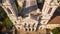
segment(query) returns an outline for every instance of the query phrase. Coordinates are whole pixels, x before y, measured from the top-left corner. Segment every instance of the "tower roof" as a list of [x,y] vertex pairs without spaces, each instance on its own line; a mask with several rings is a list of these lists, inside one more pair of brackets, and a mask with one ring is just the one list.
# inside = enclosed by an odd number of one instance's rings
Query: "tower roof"
[[60,24],[60,16],[57,16],[53,19],[49,21],[51,22],[48,22],[48,24]]

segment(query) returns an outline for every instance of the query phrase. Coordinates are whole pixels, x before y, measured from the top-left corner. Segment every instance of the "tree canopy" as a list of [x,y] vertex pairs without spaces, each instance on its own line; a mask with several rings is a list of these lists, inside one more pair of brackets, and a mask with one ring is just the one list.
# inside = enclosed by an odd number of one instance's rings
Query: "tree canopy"
[[54,29],[52,31],[53,34],[60,34],[60,27],[58,27]]
[[12,23],[9,18],[1,6],[0,9],[0,20],[4,26],[6,26],[8,28],[12,27],[13,24]]

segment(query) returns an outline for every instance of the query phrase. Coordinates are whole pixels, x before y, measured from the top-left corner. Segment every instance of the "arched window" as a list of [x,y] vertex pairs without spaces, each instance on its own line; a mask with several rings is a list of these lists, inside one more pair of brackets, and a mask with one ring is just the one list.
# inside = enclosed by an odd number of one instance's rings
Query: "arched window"
[[8,13],[11,14],[13,13],[11,11],[8,7],[7,9]]
[[16,20],[15,23],[17,23]]
[[20,29],[20,27],[17,28]]
[[52,8],[50,8],[48,12],[48,14],[50,14],[52,10]]
[[57,1],[59,4],[60,0],[57,0]]

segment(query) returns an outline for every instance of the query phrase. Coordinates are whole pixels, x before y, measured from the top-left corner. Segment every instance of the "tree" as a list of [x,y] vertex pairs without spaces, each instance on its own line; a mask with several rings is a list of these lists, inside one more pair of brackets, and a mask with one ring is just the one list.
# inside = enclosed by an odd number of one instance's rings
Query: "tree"
[[7,17],[4,21],[4,25],[8,28],[12,28],[13,25],[9,18]]
[[4,8],[0,7],[0,21],[3,21],[7,16],[7,15],[3,9]]
[[53,34],[60,34],[60,27],[58,27],[52,30]]
[[13,24],[12,23],[5,12],[1,6],[0,8],[0,20],[4,26],[8,27],[6,28],[11,28]]

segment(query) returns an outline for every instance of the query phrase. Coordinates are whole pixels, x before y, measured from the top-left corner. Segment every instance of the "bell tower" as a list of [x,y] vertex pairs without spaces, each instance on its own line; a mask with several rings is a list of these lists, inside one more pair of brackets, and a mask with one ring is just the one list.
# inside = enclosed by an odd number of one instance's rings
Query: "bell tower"
[[13,23],[17,20],[18,12],[17,8],[14,2],[14,0],[2,0],[2,7],[5,11],[10,19]]
[[50,20],[58,6],[60,6],[60,1],[58,0],[45,0],[44,7],[43,5],[42,13],[41,24],[47,24],[49,20]]

